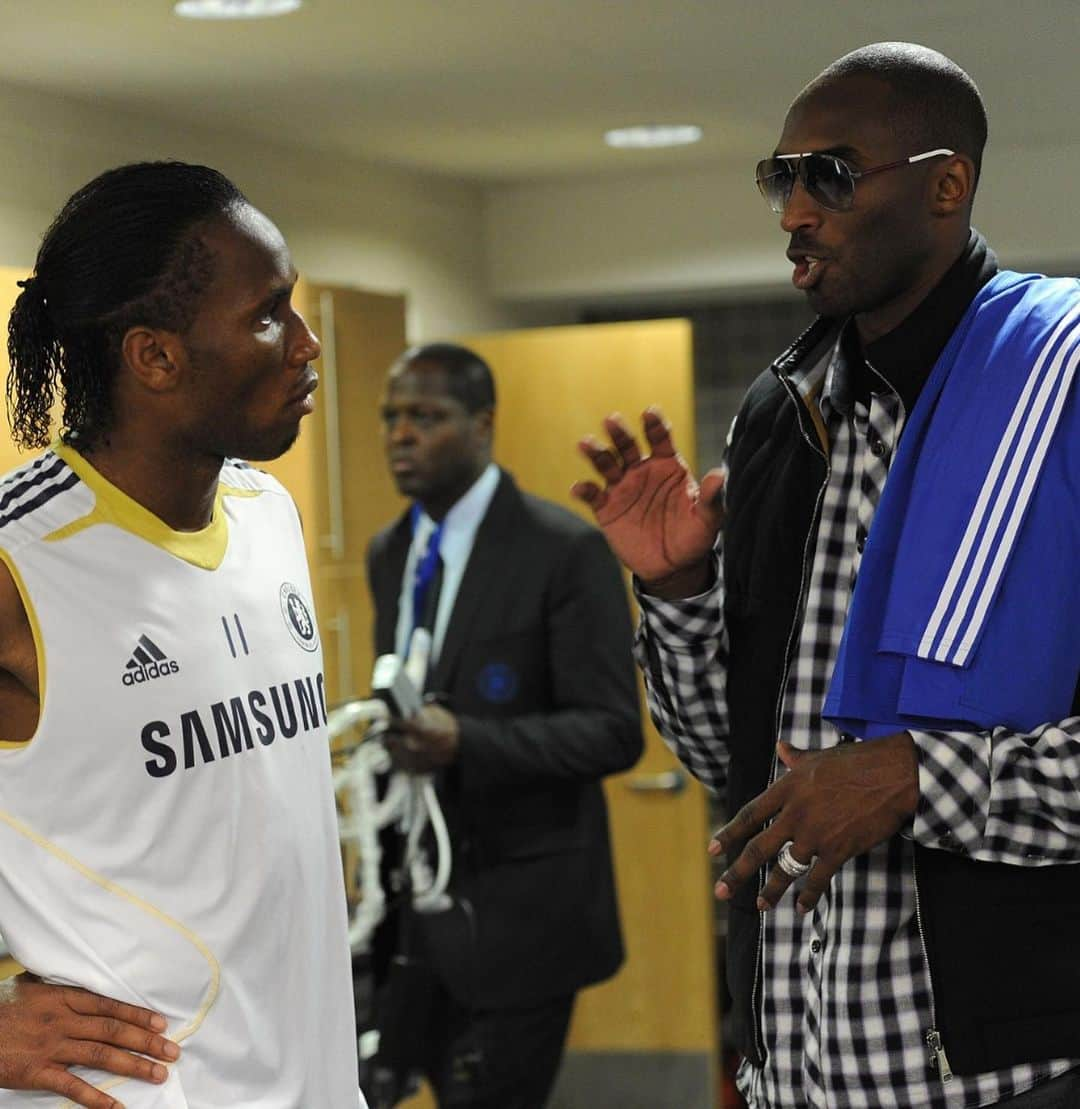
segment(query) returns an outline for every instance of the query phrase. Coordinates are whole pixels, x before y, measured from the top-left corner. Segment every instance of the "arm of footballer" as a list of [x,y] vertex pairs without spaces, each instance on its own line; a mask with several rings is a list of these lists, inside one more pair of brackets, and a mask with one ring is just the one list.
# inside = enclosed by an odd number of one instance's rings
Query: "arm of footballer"
[[33,634],[23,601],[8,567],[0,560],[0,740],[14,742],[28,741],[36,730],[39,712],[39,680],[36,649]]
[[[50,1091],[85,1109],[116,1109],[121,1103],[72,1074],[68,1067],[77,1064],[159,1084],[167,1080],[167,1069],[155,1060],[172,1061],[179,1057],[179,1047],[159,1034],[167,1028],[163,1016],[79,989],[46,983],[26,972],[0,982],[0,1089]],[[7,566],[0,560],[0,740],[17,741],[32,739],[39,716],[38,673],[35,643],[23,601]]]

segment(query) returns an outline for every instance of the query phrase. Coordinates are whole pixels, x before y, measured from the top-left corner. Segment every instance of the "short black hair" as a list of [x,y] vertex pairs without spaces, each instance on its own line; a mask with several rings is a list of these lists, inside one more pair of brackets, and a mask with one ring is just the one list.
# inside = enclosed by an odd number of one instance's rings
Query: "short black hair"
[[912,145],[912,154],[943,146],[969,156],[974,163],[977,183],[988,132],[987,116],[980,92],[972,79],[960,66],[938,51],[917,44],[902,42],[882,42],[864,46],[845,55],[828,66],[800,95],[800,100],[826,83],[853,76],[869,76],[884,82],[893,94],[892,109],[896,127]]
[[495,408],[496,398],[495,384],[492,372],[485,360],[472,350],[461,345],[445,342],[436,342],[412,347],[404,352],[395,364],[395,368],[404,367],[415,362],[422,361],[435,363],[445,371],[447,380],[447,391],[464,406],[469,414]]
[[214,272],[214,256],[197,231],[248,202],[238,188],[216,169],[174,161],[134,163],[107,171],[78,190],[64,206],[42,239],[32,277],[25,282],[8,321],[10,371],[7,383],[8,416],[15,440],[25,446],[38,447],[48,444],[54,398],[63,396],[62,439],[90,445],[108,433],[112,420],[112,393],[124,333],[137,324],[183,332],[191,325]]

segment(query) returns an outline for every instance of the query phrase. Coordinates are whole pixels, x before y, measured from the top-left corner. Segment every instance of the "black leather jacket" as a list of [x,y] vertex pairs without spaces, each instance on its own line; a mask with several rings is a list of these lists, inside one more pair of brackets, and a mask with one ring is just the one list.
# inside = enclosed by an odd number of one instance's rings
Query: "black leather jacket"
[[[751,387],[737,419],[728,455],[730,473],[724,542],[725,618],[729,639],[727,691],[730,730],[729,811],[733,813],[768,786],[786,676],[797,646],[828,465],[821,429],[785,377],[795,368],[818,360],[837,341],[837,324],[819,319]],[[1080,1056],[1080,866],[1024,867],[976,862],[957,853],[915,845],[918,914],[934,993],[935,1019],[952,1068],[957,1074],[976,1074],[1035,1060]],[[760,918],[755,906],[757,884],[748,882],[730,901],[727,963],[729,987],[734,998],[733,1031],[736,1047],[758,1066],[764,1061],[759,1029]],[[1073,711],[1080,714],[1080,684]]]

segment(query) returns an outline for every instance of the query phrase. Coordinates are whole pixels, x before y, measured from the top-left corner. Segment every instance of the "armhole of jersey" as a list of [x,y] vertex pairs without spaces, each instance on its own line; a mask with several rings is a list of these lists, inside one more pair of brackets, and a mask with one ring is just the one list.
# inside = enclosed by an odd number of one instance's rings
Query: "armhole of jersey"
[[[44,712],[45,702],[46,678],[44,644],[36,613],[21,575],[7,552],[0,547],[0,561],[10,574],[23,604],[34,641],[38,675],[38,701],[39,705],[38,724],[34,731],[36,736]],[[32,735],[30,739],[19,741],[5,740],[0,736],[0,750],[11,749],[23,749],[34,740]]]

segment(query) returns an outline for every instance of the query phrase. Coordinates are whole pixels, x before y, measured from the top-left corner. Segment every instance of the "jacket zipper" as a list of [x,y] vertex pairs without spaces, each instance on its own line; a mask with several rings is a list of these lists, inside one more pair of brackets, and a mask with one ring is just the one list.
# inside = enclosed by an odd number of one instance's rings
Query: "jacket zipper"
[[943,1083],[952,1079],[953,1075],[937,1025],[935,997],[929,958],[927,952],[923,927],[919,893],[917,869],[913,856],[912,866],[916,922],[919,934],[925,968],[930,989],[930,1026],[924,1038],[930,1052],[930,1063],[938,1072],[940,1078]]
[[[930,1026],[925,1035],[925,1042],[929,1050],[931,1066],[936,1069],[942,1082],[946,1082],[952,1079],[953,1075],[944,1046],[941,1034],[937,1027],[936,1006],[933,983],[922,918],[917,869],[913,855],[912,866],[916,923],[930,992],[929,1000],[930,1008]],[[886,387],[893,389],[893,385],[866,359],[866,366]],[[903,401],[900,408],[903,412]]]
[[[799,422],[800,432],[807,444],[826,461],[826,474],[818,493],[810,528],[804,544],[799,599],[785,649],[785,659],[774,717],[774,733],[779,736],[787,681],[792,655],[792,643],[803,617],[808,587],[808,577],[807,573],[811,538],[815,533],[815,523],[819,518],[823,497],[828,485],[831,469],[829,458],[816,441],[805,432],[801,416]],[[764,913],[759,913],[759,926],[754,979],[751,996],[754,1038],[759,1061],[764,1065],[765,1053],[762,1039],[760,1010],[760,989],[762,973],[764,930]],[[799,411],[804,405],[801,399],[783,376],[778,373],[778,377]],[[774,751],[766,788],[770,787],[775,779],[777,767],[777,757]],[[759,892],[763,887],[765,878],[763,870],[759,878]]]

